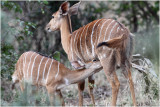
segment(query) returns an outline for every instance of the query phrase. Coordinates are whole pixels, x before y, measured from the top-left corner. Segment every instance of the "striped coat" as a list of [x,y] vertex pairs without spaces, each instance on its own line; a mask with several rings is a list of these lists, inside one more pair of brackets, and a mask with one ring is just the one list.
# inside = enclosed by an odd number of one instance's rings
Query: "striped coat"
[[51,82],[52,81],[57,79],[61,70],[61,74],[65,70],[69,70],[66,68],[64,69],[64,65],[55,60],[41,55],[35,52],[30,51],[22,54],[17,62],[16,67],[16,72],[15,72],[21,82],[22,80],[27,81],[31,81],[33,85],[41,85],[50,84]]
[[115,20],[111,19],[99,19],[87,24],[87,25],[80,28],[72,33],[70,40],[70,47],[68,57],[71,62],[73,61],[80,60],[85,63],[86,62],[91,61],[91,60],[99,58],[101,56],[97,56],[97,52],[96,47],[99,43],[107,41],[116,37],[120,36],[124,34],[128,36],[129,38],[130,34],[130,33],[128,29],[121,24]]
[[30,51],[22,54],[17,62],[15,67],[15,71],[12,76],[12,82],[13,80],[12,89],[13,89],[15,84],[19,82],[20,82],[20,87],[23,92],[24,88],[24,87],[22,83],[23,81],[29,83],[33,85],[40,86],[45,86],[47,90],[50,97],[50,101],[51,105],[55,105],[54,104],[53,96],[56,92],[59,97],[62,105],[63,106],[65,105],[60,89],[64,87],[65,86],[76,83],[82,80],[83,80],[89,76],[90,76],[99,71],[102,69],[100,62],[97,62],[89,64],[88,69],[78,70],[73,70],[73,71],[67,68],[62,64],[55,60],[51,58],[46,57],[35,52]]
[[88,64],[88,69],[80,70],[71,70],[66,67],[61,63],[51,58],[44,56],[32,51],[28,51],[28,52],[23,53],[18,60],[15,67],[15,71],[12,76],[12,79],[13,83],[25,81],[25,82],[29,82],[33,85],[36,85],[45,86],[54,90],[59,89],[65,86],[66,85],[72,84],[84,79],[96,72],[102,69],[100,62],[93,63],[93,65],[91,66],[92,63]]
[[[119,82],[117,76],[115,72],[117,66],[121,67],[126,74],[125,77],[129,80],[134,106],[136,106],[136,101],[135,99],[133,83],[130,70],[130,62],[132,54],[133,46],[133,39],[132,35],[128,29],[123,25],[116,21],[112,19],[99,19],[92,22],[84,26],[73,32],[72,31],[71,21],[70,16],[73,15],[77,14],[79,5],[80,5],[80,2],[77,3],[70,7],[68,2],[63,2],[60,6],[57,12],[56,12],[52,14],[52,18],[48,24],[47,23],[46,30],[50,32],[52,31],[59,30],[60,30],[61,34],[61,40],[62,46],[64,50],[67,54],[70,61],[73,67],[78,68],[86,67],[84,65],[89,62],[94,60],[98,60],[100,61],[104,71],[112,87],[112,106],[116,106],[117,97],[119,89]],[[79,93],[79,104],[81,107],[83,103],[83,99],[82,92],[84,88],[84,80],[83,83],[79,83],[78,85]],[[90,87],[90,95],[92,99],[93,104],[94,104],[94,100],[93,91]],[[94,84],[94,80],[93,79],[92,84]]]

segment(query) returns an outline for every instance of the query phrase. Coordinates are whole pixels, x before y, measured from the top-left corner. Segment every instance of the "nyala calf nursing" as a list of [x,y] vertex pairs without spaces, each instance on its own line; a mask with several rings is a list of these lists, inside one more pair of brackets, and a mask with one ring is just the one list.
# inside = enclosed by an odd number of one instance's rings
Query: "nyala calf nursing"
[[[59,97],[59,98],[63,98],[59,90],[63,86],[78,82],[79,98],[79,105],[82,106],[83,104],[83,98],[82,93],[84,89],[85,82],[84,79],[88,77],[88,83],[94,84],[93,74],[99,71],[103,68],[106,76],[111,85],[112,89],[112,106],[116,106],[116,103],[120,84],[115,71],[117,66],[122,68],[124,74],[126,78],[129,82],[131,93],[132,98],[134,106],[136,106],[135,96],[131,73],[131,59],[133,48],[133,37],[129,30],[122,24],[117,21],[113,19],[98,19],[72,32],[71,19],[70,17],[78,13],[78,9],[80,2],[70,7],[68,2],[62,3],[57,12],[53,13],[52,18],[46,27],[46,31],[52,32],[56,30],[60,30],[61,34],[61,42],[64,50],[67,54],[69,60],[74,68],[79,69],[79,70],[72,71],[67,68],[62,64],[52,59],[47,58],[38,54],[34,52],[29,52],[22,54],[18,61],[16,66],[16,70],[12,77],[14,82],[15,83],[22,80],[31,79],[33,84],[38,84],[42,85],[46,87],[48,91],[48,93],[52,93],[57,92]],[[89,93],[91,97],[93,104],[95,104],[93,93],[93,87],[89,87]],[[90,62],[93,63],[90,67],[86,67]],[[50,99],[53,99],[52,95],[50,94]],[[62,103],[64,106],[64,102],[62,99]],[[22,91],[24,86],[21,86]],[[96,60],[98,62],[92,62]]]
[[[112,106],[116,106],[117,97],[119,89],[120,84],[115,71],[117,66],[123,69],[123,74],[124,74],[127,80],[129,80],[130,87],[133,103],[136,107],[136,103],[133,83],[132,81],[131,70],[130,68],[131,64],[130,64],[133,48],[133,38],[131,33],[130,32],[124,25],[113,19],[98,19],[72,32],[71,18],[69,18],[73,15],[77,14],[79,5],[80,5],[80,2],[76,4],[71,7],[70,6],[68,2],[63,2],[65,3],[62,3],[57,12],[56,12],[52,14],[52,18],[48,24],[47,23],[46,29],[47,31],[52,32],[56,30],[60,30],[61,34],[61,41],[64,51],[66,52],[71,63],[74,68],[85,68],[86,63],[95,60],[99,60],[107,77],[107,78],[111,85],[112,89]],[[84,89],[84,81],[78,84],[79,94],[79,104],[81,107],[83,103],[83,99],[82,92]],[[90,91],[90,95],[94,104],[93,88],[89,87]],[[89,83],[94,84],[94,80],[92,76],[91,76],[87,79],[89,79]]]
[[20,87],[22,91],[24,90],[24,86],[23,82],[26,82],[36,86],[42,86],[46,87],[47,90],[50,98],[51,105],[55,105],[55,103],[53,102],[56,97],[60,100],[62,105],[64,106],[65,103],[64,102],[60,89],[68,85],[76,83],[81,81],[82,80],[83,80],[89,76],[101,70],[102,68],[100,62],[96,62],[90,63],[88,65],[88,69],[76,70],[71,70],[69,69],[59,62],[51,58],[49,58],[45,56],[43,56],[37,53],[32,51],[28,51],[28,52],[23,53],[18,60],[16,64],[15,71],[12,76],[12,82],[13,80],[12,89],[13,89],[15,84],[18,83],[20,84]]

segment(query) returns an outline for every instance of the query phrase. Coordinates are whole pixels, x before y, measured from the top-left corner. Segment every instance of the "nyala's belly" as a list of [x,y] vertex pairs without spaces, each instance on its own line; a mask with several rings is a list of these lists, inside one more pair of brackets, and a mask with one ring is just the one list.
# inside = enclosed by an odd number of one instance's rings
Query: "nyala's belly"
[[97,58],[96,54],[95,56],[89,55],[84,54],[86,53],[81,54],[77,53],[71,53],[73,54],[68,54],[68,58],[70,62],[77,61],[79,61],[83,63],[88,63],[89,62],[97,59]]
[[68,54],[68,58],[72,66],[73,67],[77,69],[80,69],[85,67],[88,63],[98,60],[98,59],[95,54],[95,56],[89,55],[84,54],[86,53],[82,54],[74,53],[72,54]]

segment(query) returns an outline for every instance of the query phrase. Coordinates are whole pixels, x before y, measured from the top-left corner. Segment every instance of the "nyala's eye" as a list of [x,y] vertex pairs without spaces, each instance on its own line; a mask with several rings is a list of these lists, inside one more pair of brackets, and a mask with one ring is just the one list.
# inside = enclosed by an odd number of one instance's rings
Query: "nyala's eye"
[[51,17],[54,18],[54,16]]

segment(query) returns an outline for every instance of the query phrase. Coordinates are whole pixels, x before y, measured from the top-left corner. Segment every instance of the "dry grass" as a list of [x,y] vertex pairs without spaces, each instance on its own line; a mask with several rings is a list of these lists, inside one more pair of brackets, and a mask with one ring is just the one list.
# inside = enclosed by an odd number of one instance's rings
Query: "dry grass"
[[[156,95],[154,95],[154,89],[150,87],[153,87],[158,90],[158,86],[155,87],[154,85],[156,84],[152,83],[151,83],[149,87],[149,91],[147,94],[145,91],[147,86],[145,82],[143,74],[136,70],[132,70],[132,75],[135,88],[135,91],[137,103],[138,106],[157,106],[160,104],[158,103],[159,99],[154,97],[156,97]],[[105,106],[105,105],[109,106],[111,103],[111,88],[107,80],[103,71],[101,71],[95,75],[95,83],[94,94],[97,107],[98,106]],[[130,88],[128,83],[124,76],[122,75],[122,71],[118,70],[117,73],[120,83],[120,88],[118,96],[117,105],[120,106],[129,106],[133,105],[130,93]],[[62,92],[64,96],[66,103],[66,105],[70,106],[74,106],[78,105],[78,98],[77,85],[72,85],[70,86],[69,86],[64,89],[62,89]],[[91,106],[92,104],[91,100],[88,93],[88,86],[86,81],[86,87],[84,91],[84,105]],[[158,80],[156,79],[155,83],[157,82],[158,84]],[[68,92],[68,97],[67,95]]]
[[[49,105],[47,91],[43,88],[38,91],[40,92],[37,92],[33,94],[31,92],[32,87],[28,84],[26,91],[23,93],[20,92],[19,86],[14,90],[10,90],[11,83],[12,82],[5,79],[2,79],[1,86],[2,97],[1,100],[1,105],[6,105],[4,106],[13,105],[19,106],[17,105],[38,106],[47,106]],[[159,100],[158,93],[159,95],[158,77],[153,76],[152,74],[146,71],[148,73],[140,72],[136,69],[132,69],[132,76],[134,84],[135,92],[138,107],[139,106],[158,106],[159,104]],[[94,74],[95,80],[94,91],[95,101],[97,106],[110,106],[111,104],[111,91],[112,91],[109,83],[107,80],[105,75],[103,71],[99,71],[101,72]],[[120,88],[117,101],[117,105],[120,106],[129,106],[133,105],[130,93],[130,89],[129,84],[126,79],[122,73],[120,69],[116,71],[118,78],[120,82]],[[78,85],[74,84],[64,88],[61,90],[67,106],[77,106],[78,104],[78,91],[77,86]],[[84,102],[83,102],[85,106],[92,106],[92,103],[90,97],[88,93],[88,83],[86,78],[85,90],[83,95],[84,97]]]
[[[15,90],[11,90],[10,87],[11,82],[7,82],[2,80],[2,87],[6,89],[2,91],[2,94],[1,105],[23,105],[41,106],[39,105],[47,106],[48,104],[48,97],[47,93],[45,89],[41,89],[40,92],[37,93],[33,95],[30,90],[31,88],[30,86],[26,86],[29,87],[28,90],[25,95],[20,92],[19,85]],[[138,71],[136,70],[132,70],[132,75],[135,88],[136,99],[137,101],[138,106],[158,106],[159,104],[158,97],[155,93],[158,89],[158,79],[153,77],[147,77],[151,80],[149,86],[146,83],[144,79],[144,75]],[[107,80],[103,71],[100,72],[94,75],[95,76],[95,80],[94,93],[96,104],[98,106],[105,106],[105,105],[109,106],[111,103],[111,89],[110,85]],[[118,96],[117,105],[120,106],[129,106],[133,105],[132,102],[129,85],[127,81],[124,77],[121,72],[123,72],[120,70],[116,70],[120,83],[120,88]],[[74,84],[64,88],[61,90],[67,106],[77,106],[78,104],[78,91],[77,86],[78,85]],[[88,93],[88,83],[86,78],[86,81],[84,93],[84,105],[87,106],[92,106],[92,103],[90,97]],[[28,99],[28,101],[24,103],[23,99],[24,97],[24,100]],[[150,91],[146,92],[146,86],[148,90]]]

